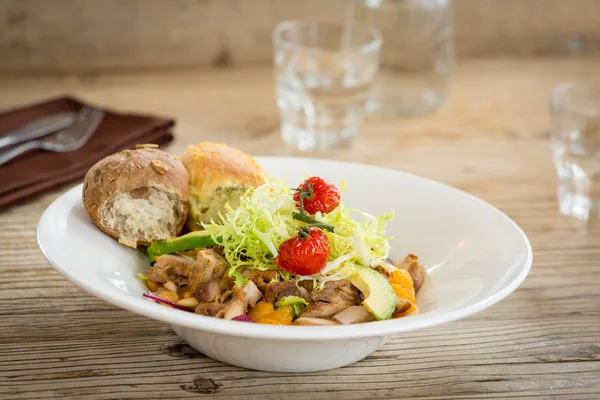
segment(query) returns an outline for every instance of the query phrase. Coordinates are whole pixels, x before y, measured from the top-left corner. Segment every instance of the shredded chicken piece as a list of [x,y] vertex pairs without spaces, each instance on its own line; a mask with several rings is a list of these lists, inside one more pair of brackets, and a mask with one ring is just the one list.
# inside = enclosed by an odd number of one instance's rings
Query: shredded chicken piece
[[397,298],[396,303],[396,308],[394,312],[395,313],[401,313],[408,310],[412,305],[412,304],[409,300],[401,298]]
[[307,307],[301,315],[301,317],[313,317],[328,318],[339,313],[349,307],[360,304],[360,297],[358,289],[351,284],[349,280],[345,279],[337,281],[327,282],[324,286],[322,290],[313,290],[311,293],[312,302],[309,303]]
[[387,261],[383,264],[376,266],[378,267],[373,268],[382,275],[388,280],[390,279],[394,270],[399,269],[394,266],[394,265]]
[[269,270],[265,271],[244,269],[242,272],[243,277],[253,281],[258,288],[262,291],[264,291],[267,285],[276,278],[280,273],[276,270]]
[[308,304],[308,305],[301,315],[301,317],[310,317],[327,318],[331,317],[348,308],[350,306],[346,303],[340,302],[334,303],[330,303],[321,301],[317,301]]
[[344,303],[348,307],[354,305],[360,304],[359,291],[346,279],[343,280],[327,282],[324,286],[322,290],[314,290],[311,294],[312,301],[322,301],[330,303]]
[[218,312],[216,316],[219,318],[230,320],[237,316],[242,315],[246,315],[248,304],[246,294],[244,290],[240,288],[235,284],[233,287],[233,297],[225,307]]
[[197,288],[194,292],[194,297],[201,302],[214,302],[218,300],[221,294],[219,284],[219,282],[213,279],[203,284]]
[[233,294],[233,290],[226,290],[226,291],[222,293],[218,299],[218,302],[223,303],[225,303]]
[[247,300],[249,305],[253,308],[259,300],[263,297],[263,293],[259,290],[255,283],[251,280],[250,280],[246,282],[242,288],[246,293]]
[[170,254],[166,254],[161,256],[157,256],[155,262],[159,267],[163,265],[168,265],[172,267],[175,274],[181,275],[187,277],[189,274],[189,270],[192,265],[194,260],[188,257],[178,255]]
[[198,252],[196,260],[190,268],[190,272],[188,277],[190,288],[195,291],[201,285],[213,279],[218,280],[222,278],[227,269],[226,260],[212,249],[203,249]]
[[398,268],[404,269],[408,271],[412,277],[414,286],[415,294],[419,291],[422,286],[427,275],[426,271],[422,265],[418,261],[418,257],[412,254],[408,254],[402,262],[397,265]]
[[224,304],[216,303],[201,303],[195,308],[195,313],[208,316],[215,317],[225,306]]
[[157,256],[155,264],[148,271],[148,279],[156,283],[164,283],[171,281],[178,285],[182,284],[186,281],[194,261],[190,258],[171,254],[165,254],[167,255]]
[[301,286],[297,286],[295,282],[271,282],[266,286],[265,293],[265,299],[267,302],[274,303],[281,299],[282,297],[291,296],[296,296],[304,298],[305,300],[310,301],[311,297],[307,290]]
[[315,287],[315,283],[311,280],[301,280],[303,281],[299,281],[298,284],[299,286],[304,288],[305,289],[309,292],[311,292],[313,291]]
[[371,313],[363,306],[352,306],[347,308],[339,313],[333,316],[333,319],[343,324],[350,324],[366,322],[374,321],[375,319]]
[[168,281],[165,275],[165,270],[162,269],[156,266],[153,266],[148,269],[147,275],[149,280],[155,283],[160,283]]

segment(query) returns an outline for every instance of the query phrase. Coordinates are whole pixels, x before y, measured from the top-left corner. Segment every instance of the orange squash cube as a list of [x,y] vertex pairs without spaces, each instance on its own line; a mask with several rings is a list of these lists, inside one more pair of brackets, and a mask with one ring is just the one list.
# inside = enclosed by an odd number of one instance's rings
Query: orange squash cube
[[257,303],[255,307],[248,312],[248,316],[254,320],[255,322],[268,316],[275,312],[273,304],[263,300]]
[[286,305],[280,307],[273,313],[268,317],[279,322],[283,325],[291,325],[292,321],[294,317],[294,311],[291,305]]

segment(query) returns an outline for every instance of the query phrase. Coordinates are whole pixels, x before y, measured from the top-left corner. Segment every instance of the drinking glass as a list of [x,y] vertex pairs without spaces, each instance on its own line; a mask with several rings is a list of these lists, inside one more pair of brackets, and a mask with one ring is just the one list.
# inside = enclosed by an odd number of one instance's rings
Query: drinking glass
[[370,111],[387,115],[420,115],[435,111],[444,103],[454,59],[453,40],[452,0],[355,0],[348,3],[349,10],[345,14],[347,18],[372,26],[380,32],[383,42],[380,59],[380,69],[374,85],[374,97],[368,107]]
[[329,149],[338,145],[351,143],[360,133],[365,109],[373,79],[378,69],[378,58],[381,41],[377,31],[367,26],[359,24],[346,25],[307,20],[284,21],[275,28],[273,35],[276,82],[276,98],[281,117],[281,135],[284,142],[291,144],[304,151]]
[[581,219],[595,220],[600,218],[600,82],[566,82],[557,86],[552,90],[550,99],[552,132],[551,139],[553,158],[558,177],[557,195],[561,212]]

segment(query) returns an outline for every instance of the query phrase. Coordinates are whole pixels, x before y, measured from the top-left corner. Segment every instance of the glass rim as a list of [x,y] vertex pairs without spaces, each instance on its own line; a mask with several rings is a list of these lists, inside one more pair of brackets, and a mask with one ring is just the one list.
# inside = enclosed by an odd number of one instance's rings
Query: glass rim
[[307,51],[324,54],[345,53],[366,53],[379,50],[381,46],[382,40],[381,34],[376,28],[366,24],[353,22],[353,29],[359,28],[372,35],[372,39],[365,44],[330,50],[316,46],[304,45],[288,40],[282,38],[282,33],[286,30],[294,27],[310,25],[315,25],[335,27],[339,27],[343,28],[344,24],[339,23],[322,21],[314,19],[298,19],[286,20],[277,24],[273,30],[272,35],[273,43],[289,50],[302,51]]
[[568,111],[572,113],[596,118],[600,118],[600,111],[587,111],[580,108],[574,107],[567,102],[565,102],[565,96],[567,92],[581,88],[598,87],[600,94],[600,80],[594,80],[585,81],[581,80],[573,81],[564,81],[555,85],[550,92],[550,104],[553,112],[562,111]]

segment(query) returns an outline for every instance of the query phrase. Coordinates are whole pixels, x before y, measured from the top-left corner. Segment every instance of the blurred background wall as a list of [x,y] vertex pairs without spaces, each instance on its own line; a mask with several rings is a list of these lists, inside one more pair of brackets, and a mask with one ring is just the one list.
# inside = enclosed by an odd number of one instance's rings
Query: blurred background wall
[[[284,19],[312,16],[330,20],[342,20],[345,0],[0,0],[0,74],[92,72],[148,68],[215,67],[248,66],[271,62],[270,32],[275,24]],[[536,56],[572,54],[576,56],[600,53],[600,0],[454,0],[456,54],[458,59],[493,56]]]

